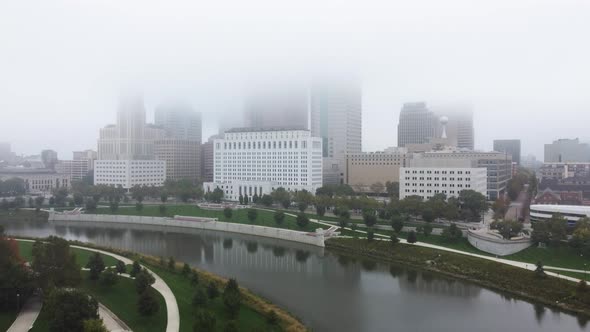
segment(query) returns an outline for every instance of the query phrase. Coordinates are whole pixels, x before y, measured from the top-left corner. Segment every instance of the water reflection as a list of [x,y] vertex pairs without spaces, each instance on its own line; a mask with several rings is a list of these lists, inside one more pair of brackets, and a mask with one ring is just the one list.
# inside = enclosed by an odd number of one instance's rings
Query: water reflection
[[[323,249],[284,241],[233,234],[164,227],[109,224],[91,226],[83,222],[31,223],[3,222],[7,233],[38,237],[58,235],[68,239],[95,243],[99,245],[135,251],[158,257],[170,257],[227,277],[236,277],[241,284],[284,307],[299,317],[314,331],[391,331],[394,325],[397,331],[472,331],[474,325],[478,331],[580,331],[586,327],[588,321],[557,312],[549,316],[543,306],[531,304],[466,283],[431,273],[413,270],[396,265],[385,265],[369,260],[356,260],[349,256],[332,253]],[[458,312],[463,319],[456,319]]]

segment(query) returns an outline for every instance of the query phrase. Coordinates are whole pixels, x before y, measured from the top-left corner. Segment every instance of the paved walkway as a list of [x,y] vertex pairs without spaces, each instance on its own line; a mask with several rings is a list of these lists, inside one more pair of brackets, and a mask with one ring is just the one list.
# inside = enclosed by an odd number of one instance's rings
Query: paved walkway
[[103,321],[103,323],[108,331],[113,332],[122,332],[131,331],[131,329],[113,313],[106,307],[99,302],[99,307],[98,312],[99,316]]
[[[167,323],[166,332],[178,332],[180,324],[179,308],[175,297],[173,293],[166,283],[156,274],[146,268],[155,278],[155,283],[151,286],[162,295],[166,303],[167,315]],[[126,265],[133,264],[133,261],[125,257],[107,251],[85,247],[72,245],[70,247],[94,252],[98,252],[102,254],[110,256],[118,260],[123,261]],[[16,239],[19,241],[34,242],[33,240],[23,239]],[[14,331],[20,331],[19,329]]]
[[6,332],[25,332],[29,331],[32,327],[38,316],[42,308],[42,299],[38,296],[33,296],[25,303],[16,319],[11,326]]

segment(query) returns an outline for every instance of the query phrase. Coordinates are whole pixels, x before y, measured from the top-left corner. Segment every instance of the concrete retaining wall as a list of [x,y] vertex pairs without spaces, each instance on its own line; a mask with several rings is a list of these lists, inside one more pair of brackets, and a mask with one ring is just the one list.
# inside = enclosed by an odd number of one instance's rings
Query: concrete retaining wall
[[493,254],[500,256],[504,256],[512,254],[518,252],[527,248],[532,245],[532,241],[528,239],[518,240],[511,240],[497,239],[489,237],[483,236],[474,232],[469,231],[467,235],[468,240],[470,244],[479,249],[485,252]]
[[171,227],[187,228],[229,232],[280,239],[324,247],[324,234],[311,233],[253,225],[224,222],[220,222],[215,219],[194,217],[176,216],[174,218],[116,215],[80,214],[76,215],[72,215],[57,213],[49,213],[49,221],[79,221],[95,223],[119,223],[130,224],[153,225]]

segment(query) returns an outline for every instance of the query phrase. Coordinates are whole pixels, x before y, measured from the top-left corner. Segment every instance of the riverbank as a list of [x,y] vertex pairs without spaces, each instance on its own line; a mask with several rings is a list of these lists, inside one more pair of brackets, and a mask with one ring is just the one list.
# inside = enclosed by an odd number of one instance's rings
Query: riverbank
[[[177,262],[174,272],[161,266],[159,258],[128,251],[102,247],[87,243],[76,241],[70,241],[71,244],[111,252],[141,263],[160,276],[169,286],[176,297],[180,313],[180,332],[192,332],[193,330],[195,308],[192,304],[195,289],[188,277],[181,275],[182,262]],[[285,310],[253,293],[244,287],[240,287],[242,295],[242,309],[238,320],[240,329],[245,331],[256,330],[272,331],[279,330],[291,332],[307,331],[306,327],[296,318]],[[227,281],[227,279],[204,270],[193,268],[199,274],[199,284],[203,285],[213,282],[222,290]],[[219,297],[211,308],[216,315],[218,324],[216,330],[223,331],[224,323],[228,320]],[[277,314],[279,325],[277,330],[269,329],[266,325],[266,317],[271,310]]]
[[464,280],[498,291],[509,293],[524,299],[590,318],[590,291],[582,292],[576,291],[577,284],[571,282],[547,276],[543,278],[538,278],[535,272],[495,262],[459,254],[399,243],[394,245],[390,242],[377,240],[372,242],[362,239],[331,239],[326,241],[326,248],[335,252],[357,257],[373,259],[385,263],[393,263],[406,265],[415,268],[439,273],[459,279]]

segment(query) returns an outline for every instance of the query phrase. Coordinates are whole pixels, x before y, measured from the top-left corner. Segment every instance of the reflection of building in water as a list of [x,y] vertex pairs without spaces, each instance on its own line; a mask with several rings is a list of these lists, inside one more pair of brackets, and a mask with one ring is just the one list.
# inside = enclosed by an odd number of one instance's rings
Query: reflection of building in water
[[479,296],[481,289],[480,287],[462,282],[440,277],[430,273],[411,271],[406,271],[405,275],[399,276],[398,278],[400,289],[401,291],[414,292],[419,292],[422,294],[429,294],[439,296],[439,295],[455,297],[472,298]]

